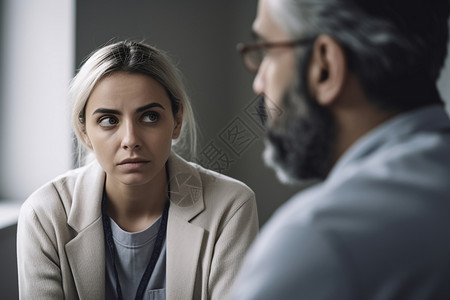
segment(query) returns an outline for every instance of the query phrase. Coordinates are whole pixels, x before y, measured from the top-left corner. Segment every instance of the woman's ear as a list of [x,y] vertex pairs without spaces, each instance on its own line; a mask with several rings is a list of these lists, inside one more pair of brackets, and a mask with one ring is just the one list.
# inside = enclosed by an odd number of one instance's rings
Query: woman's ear
[[172,135],[172,139],[177,139],[179,136],[181,132],[183,117],[184,109],[182,103],[180,102],[178,111],[176,115],[174,117],[174,127]]
[[86,131],[86,127],[84,124],[83,127],[81,130],[82,138],[84,142],[88,147],[89,149],[93,150],[92,144]]
[[308,70],[308,85],[311,95],[317,100],[320,105],[325,106],[333,104],[342,91],[346,81],[347,70],[347,66],[345,53],[342,47],[335,39],[328,35],[320,35],[315,42]]

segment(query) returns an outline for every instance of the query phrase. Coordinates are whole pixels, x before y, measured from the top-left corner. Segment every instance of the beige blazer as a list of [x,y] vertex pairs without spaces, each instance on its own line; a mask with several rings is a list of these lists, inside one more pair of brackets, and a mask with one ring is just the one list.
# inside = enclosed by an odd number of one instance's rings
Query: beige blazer
[[[105,299],[105,249],[103,228],[101,214],[101,202],[105,173],[96,161],[87,166],[70,171],[45,185],[30,196],[22,206],[18,224],[17,245],[20,299]],[[171,204],[169,212],[167,235],[166,292],[167,299],[222,299],[226,298],[241,261],[245,253],[258,231],[258,220],[254,193],[241,182],[185,161],[172,153],[169,159]]]

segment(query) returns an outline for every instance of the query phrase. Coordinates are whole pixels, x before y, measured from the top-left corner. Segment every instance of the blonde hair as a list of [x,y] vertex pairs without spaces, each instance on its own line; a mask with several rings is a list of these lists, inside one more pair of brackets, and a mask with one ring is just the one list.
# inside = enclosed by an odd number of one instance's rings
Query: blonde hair
[[98,82],[104,77],[114,72],[118,72],[139,73],[147,75],[158,81],[166,90],[171,101],[174,117],[182,106],[183,112],[183,124],[179,138],[173,142],[173,150],[178,153],[193,158],[196,154],[196,147],[197,131],[193,111],[188,97],[181,79],[181,74],[171,61],[168,56],[158,49],[149,45],[132,41],[122,41],[105,46],[92,53],[83,64],[78,73],[73,79],[70,86],[69,93],[72,105],[72,123],[78,142],[78,162],[80,165],[84,163],[86,156],[86,152],[89,148],[84,138],[85,126],[85,111],[86,105],[91,93]]

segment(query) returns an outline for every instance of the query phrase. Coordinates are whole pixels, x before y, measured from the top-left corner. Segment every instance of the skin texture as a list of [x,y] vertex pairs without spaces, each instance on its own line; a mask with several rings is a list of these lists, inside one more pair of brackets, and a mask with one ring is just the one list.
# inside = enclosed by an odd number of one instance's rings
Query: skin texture
[[[91,94],[86,107],[86,117],[85,138],[87,143],[93,151],[98,161],[106,173],[107,212],[122,229],[133,232],[144,229],[155,221],[161,213],[167,197],[167,182],[165,166],[171,150],[171,140],[179,137],[182,121],[182,109],[175,117],[172,112],[171,102],[163,86],[151,77],[144,74],[116,72],[100,80]],[[128,159],[134,159],[133,163],[123,163]]]
[[[273,48],[268,50],[266,55],[257,73],[253,83],[253,89],[256,94],[263,94],[265,97],[265,104],[269,112],[278,110],[277,108],[281,107],[281,102],[285,92],[293,80],[296,60],[295,52],[293,48]],[[263,1],[258,4],[257,16],[253,24],[253,30],[255,34],[261,42],[273,42],[288,41],[292,39],[276,25],[271,16],[268,9],[267,4]]]

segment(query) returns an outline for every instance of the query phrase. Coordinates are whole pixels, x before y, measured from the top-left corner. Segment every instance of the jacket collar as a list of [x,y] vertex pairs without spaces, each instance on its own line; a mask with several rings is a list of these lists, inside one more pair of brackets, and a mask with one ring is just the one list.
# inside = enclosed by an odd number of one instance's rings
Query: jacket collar
[[203,191],[202,182],[199,174],[196,168],[191,164],[187,162],[176,154],[172,153],[169,158],[168,162],[169,166],[169,178],[170,190],[171,208],[172,212],[176,214],[184,220],[189,221],[204,210]]
[[343,155],[338,161],[330,173],[329,178],[336,176],[341,177],[341,170],[351,164],[352,162],[357,161],[373,153],[382,147],[390,143],[394,143],[414,133],[428,131],[434,132],[439,131],[450,131],[450,121],[443,105],[432,105],[426,107],[400,114],[381,124],[355,142]]
[[101,167],[96,161],[84,167],[75,171],[77,174],[73,189],[71,208],[69,213],[67,222],[77,233],[76,237],[69,241],[65,246],[67,257],[78,295],[79,299],[103,299],[105,290],[105,245],[103,235],[103,226],[101,216],[101,201],[105,177],[105,173]]
[[195,285],[197,278],[198,265],[201,264],[201,249],[205,233],[205,229],[189,222],[195,217],[203,211],[205,207],[204,205],[202,181],[195,165],[188,163],[178,156],[172,153],[169,159],[170,196],[171,202],[167,233],[167,252],[166,275],[166,293],[167,299],[194,299],[197,292]]
[[[204,229],[189,222],[204,210],[203,190],[202,181],[195,165],[188,163],[176,154],[171,153],[168,162],[171,204],[169,214],[167,246],[167,295],[176,298],[194,294],[197,267],[200,262],[201,248],[204,233]],[[68,224],[79,234],[66,245],[66,252],[80,299],[89,298],[93,295],[104,298],[105,280],[105,247],[103,235],[103,225],[101,219],[101,202],[105,178],[105,174],[98,162],[94,162],[80,169],[73,190],[72,205],[68,217]],[[184,281],[180,282],[179,274],[183,274]]]
[[72,205],[68,217],[68,224],[79,233],[93,223],[99,218],[101,218],[101,201],[103,192],[105,177],[105,173],[98,163],[95,161],[84,167],[78,170],[80,173],[77,177],[73,191],[72,198]]
[[[171,152],[168,162],[171,206],[171,210],[184,220],[189,221],[204,210],[203,192],[202,182],[199,174],[195,166],[187,162],[176,154]],[[99,163],[95,161],[79,170],[80,174],[75,183],[72,199],[72,206],[68,218],[68,224],[79,233],[101,217],[101,201],[103,193],[105,174]]]

